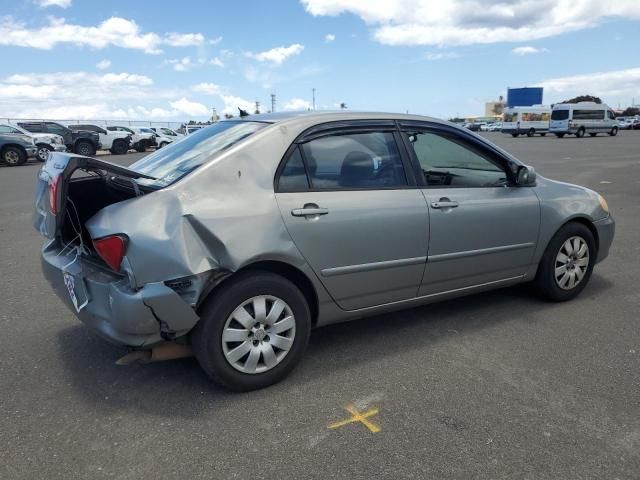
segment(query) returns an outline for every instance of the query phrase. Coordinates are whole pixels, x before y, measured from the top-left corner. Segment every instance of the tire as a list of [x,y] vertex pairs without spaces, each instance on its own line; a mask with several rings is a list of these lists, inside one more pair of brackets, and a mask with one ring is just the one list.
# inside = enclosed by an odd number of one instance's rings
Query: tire
[[18,147],[14,146],[6,146],[2,151],[2,162],[9,167],[18,166],[25,164],[27,160],[27,156],[26,152],[22,149]]
[[559,133],[555,134],[557,138],[562,138],[566,135],[563,133]]
[[[207,300],[202,310],[201,318],[191,334],[193,350],[200,365],[214,382],[228,389],[238,391],[248,391],[266,387],[284,379],[301,359],[308,343],[311,327],[311,317],[309,307],[304,296],[296,286],[284,277],[266,271],[247,271],[228,281]],[[285,303],[285,307],[279,315],[276,324],[282,328],[289,326],[288,330],[281,330],[282,336],[273,334],[273,327],[250,328],[257,321],[253,301],[264,302],[267,317],[278,300]],[[224,331],[234,334],[239,340],[223,340]],[[243,310],[243,324],[237,321],[234,312]],[[262,352],[270,351],[269,357],[276,364],[269,366],[266,357]],[[254,357],[255,365],[249,365],[253,352],[257,352]],[[241,356],[236,359],[233,354],[234,349]],[[287,317],[293,317],[293,321],[284,322]],[[278,345],[284,346],[290,350],[279,349]],[[243,308],[244,303],[249,305],[249,310]],[[252,374],[242,370],[247,368]],[[292,344],[287,338],[293,338]],[[274,341],[277,336],[277,346]]]
[[577,138],[583,138],[585,134],[585,130],[584,127],[580,127],[576,133],[577,134],[575,134]]
[[517,133],[512,133],[512,135],[511,133],[512,137],[516,138],[520,135]]
[[135,150],[140,153],[142,153],[146,151],[146,148],[144,144],[140,143],[135,146]]
[[112,147],[110,150],[111,153],[117,155],[121,155],[127,153],[128,149],[128,143],[124,140],[115,140],[112,145]]
[[85,156],[94,156],[96,152],[95,146],[90,142],[81,140],[76,143],[74,150],[74,153]]
[[595,137],[597,134],[597,132],[592,132],[588,134],[592,137]]
[[[548,300],[559,302],[573,299],[585,288],[591,276],[597,254],[595,241],[592,232],[584,225],[577,222],[570,222],[562,227],[554,236],[549,243],[542,257],[534,283],[539,293]],[[580,245],[586,245],[587,251],[582,256],[566,251],[566,243],[570,241],[572,248],[576,243],[576,239],[581,239]],[[574,281],[578,280],[574,285],[568,288],[571,284],[571,275],[574,271]],[[558,272],[558,278],[556,278],[556,268],[561,269],[564,264],[565,270]],[[561,254],[568,258],[568,264],[562,259]],[[578,258],[572,261],[572,255]],[[572,265],[571,269],[567,269],[567,265]],[[564,278],[568,273],[569,279]],[[565,282],[564,288],[560,285]],[[581,273],[583,277],[578,277]]]
[[48,158],[49,152],[53,151],[52,147],[46,144],[37,144],[37,151],[36,158],[41,162],[45,162]]
[[544,132],[540,133],[541,138],[542,137],[545,137],[546,136],[546,132]]
[[527,134],[526,132],[527,137],[533,137],[535,134],[535,129],[531,128],[527,131]]
[[618,127],[613,127],[609,133],[610,136],[616,136],[618,133]]
[[169,144],[166,142],[162,142],[159,146],[158,148],[161,149],[159,148],[163,148],[167,146]]

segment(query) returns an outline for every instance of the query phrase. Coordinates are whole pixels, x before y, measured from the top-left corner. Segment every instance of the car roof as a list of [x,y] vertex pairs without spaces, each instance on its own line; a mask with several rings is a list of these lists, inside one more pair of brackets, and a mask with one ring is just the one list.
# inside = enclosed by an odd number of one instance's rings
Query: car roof
[[353,120],[401,120],[426,121],[443,124],[448,124],[449,122],[431,117],[419,115],[383,112],[377,112],[334,110],[306,111],[279,112],[260,114],[255,114],[242,117],[234,117],[229,120],[258,121],[272,123],[285,123],[300,120],[304,120],[310,122],[316,121],[319,123],[332,121]]

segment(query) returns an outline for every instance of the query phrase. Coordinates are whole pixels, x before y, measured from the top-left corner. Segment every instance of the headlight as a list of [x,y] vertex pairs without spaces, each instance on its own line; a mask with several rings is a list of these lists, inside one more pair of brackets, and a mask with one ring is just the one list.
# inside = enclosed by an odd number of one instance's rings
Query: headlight
[[599,202],[601,207],[605,212],[609,213],[609,209],[608,205],[606,201],[602,195],[599,195]]

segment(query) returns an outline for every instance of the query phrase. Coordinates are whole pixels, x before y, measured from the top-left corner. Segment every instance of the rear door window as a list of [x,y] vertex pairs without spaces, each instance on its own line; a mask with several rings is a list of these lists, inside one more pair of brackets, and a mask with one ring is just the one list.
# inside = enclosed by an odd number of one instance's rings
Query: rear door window
[[336,134],[315,139],[301,145],[305,165],[312,189],[322,190],[399,188],[408,185],[401,157],[392,132],[370,132],[368,133]]

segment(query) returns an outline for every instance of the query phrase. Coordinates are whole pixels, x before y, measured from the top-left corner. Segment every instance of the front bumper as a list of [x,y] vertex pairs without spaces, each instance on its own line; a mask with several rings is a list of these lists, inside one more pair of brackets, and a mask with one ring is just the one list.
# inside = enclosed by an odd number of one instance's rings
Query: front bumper
[[37,150],[38,150],[36,146],[32,146],[34,147],[26,147],[25,149],[29,158],[32,158],[36,156],[37,154]]
[[597,263],[605,259],[608,255],[615,233],[615,222],[612,216],[610,215],[607,217],[593,223],[598,233],[598,255],[595,263]]
[[[56,294],[75,315],[88,327],[104,338],[116,344],[132,347],[145,347],[186,335],[200,319],[193,309],[173,290],[161,282],[148,284],[136,291],[130,287],[128,278],[116,274],[74,253],[62,255],[56,241],[52,241],[43,248],[41,258],[42,267],[44,275]],[[78,312],[65,282],[64,273],[73,277],[76,302],[81,308]]]

